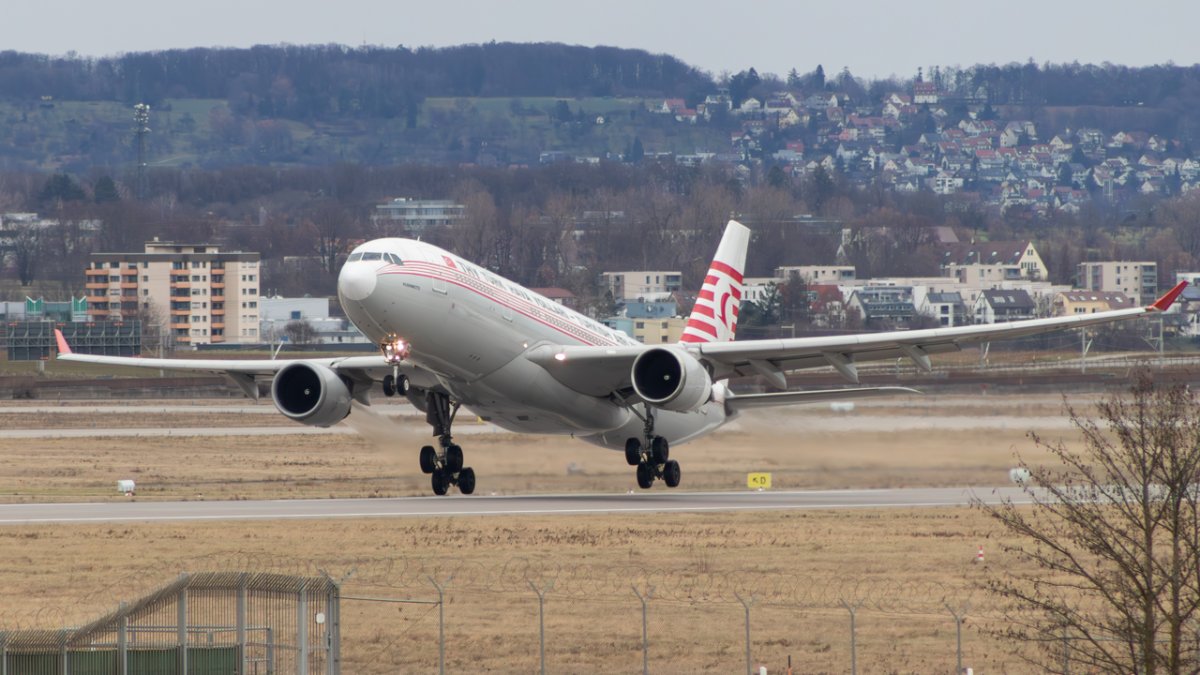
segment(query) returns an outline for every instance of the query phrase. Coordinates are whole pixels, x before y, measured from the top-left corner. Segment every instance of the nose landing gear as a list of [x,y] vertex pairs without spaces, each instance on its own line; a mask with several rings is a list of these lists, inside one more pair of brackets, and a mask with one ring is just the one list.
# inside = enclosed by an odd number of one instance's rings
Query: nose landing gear
[[431,445],[427,445],[421,448],[419,459],[422,472],[431,475],[431,483],[433,491],[436,495],[446,495],[451,486],[457,486],[462,494],[469,495],[473,493],[475,488],[475,474],[472,468],[464,466],[464,456],[462,448],[453,442],[451,431],[452,423],[461,404],[450,400],[449,396],[443,393],[428,391],[426,395],[426,420],[433,428],[433,435],[438,437],[440,452]]

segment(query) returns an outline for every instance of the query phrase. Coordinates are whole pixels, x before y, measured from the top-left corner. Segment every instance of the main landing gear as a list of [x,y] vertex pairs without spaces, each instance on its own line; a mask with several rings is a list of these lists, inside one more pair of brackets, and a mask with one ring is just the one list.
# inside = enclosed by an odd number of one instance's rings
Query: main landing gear
[[677,488],[681,479],[681,470],[678,462],[669,458],[669,445],[666,438],[654,434],[654,421],[653,412],[650,406],[646,406],[644,415],[639,414],[633,409],[644,422],[643,438],[631,437],[625,442],[625,457],[628,464],[637,467],[636,474],[637,482],[640,488],[648,490],[656,479],[662,479],[669,488]]
[[472,468],[463,466],[464,462],[463,449],[452,441],[451,427],[459,407],[458,402],[452,402],[447,394],[429,391],[425,393],[427,422],[433,427],[433,435],[438,437],[440,452],[430,445],[422,447],[419,455],[421,470],[431,476],[432,489],[436,495],[446,495],[451,485],[456,485],[462,494],[469,495],[473,493],[475,488],[475,474]]

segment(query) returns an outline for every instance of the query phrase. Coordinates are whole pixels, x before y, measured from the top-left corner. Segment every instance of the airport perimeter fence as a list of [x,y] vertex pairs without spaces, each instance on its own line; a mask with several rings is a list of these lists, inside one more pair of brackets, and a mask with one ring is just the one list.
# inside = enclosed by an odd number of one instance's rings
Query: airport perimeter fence
[[[339,562],[339,573],[313,575],[308,563],[262,555],[193,561],[256,572],[227,572],[211,577],[227,582],[243,579],[310,579],[305,602],[297,602],[294,581],[286,596],[270,595],[277,604],[244,611],[245,640],[237,640],[237,595],[204,593],[193,574],[122,610],[154,609],[129,625],[138,642],[163,670],[9,670],[1,675],[67,673],[333,673],[334,659],[344,673],[449,672],[483,669],[501,672],[636,672],[713,671],[784,672],[789,661],[795,670],[952,672],[958,666],[1020,665],[996,639],[976,629],[998,621],[1003,609],[976,585],[936,581],[897,583],[886,579],[796,576],[780,570],[712,570],[696,559],[677,569],[648,569],[633,562],[626,565],[595,564],[545,565],[534,558],[470,561],[447,556],[358,558]],[[214,650],[195,659],[216,659],[218,670],[175,670],[181,639],[178,624],[163,633],[164,617],[181,616],[180,584],[193,583],[186,599],[188,648]],[[85,644],[67,641],[66,650],[97,650],[111,660],[120,649],[120,634],[113,628]],[[91,594],[81,608],[128,591],[132,578]],[[239,653],[230,644],[254,645],[243,670],[219,668]],[[64,632],[42,627],[46,646],[62,653]],[[8,630],[23,619],[0,611],[0,628]],[[24,615],[26,624],[45,623],[49,615]],[[21,631],[2,633],[10,648]],[[296,662],[296,653],[311,654],[302,669]],[[91,625],[110,625],[119,612]]]

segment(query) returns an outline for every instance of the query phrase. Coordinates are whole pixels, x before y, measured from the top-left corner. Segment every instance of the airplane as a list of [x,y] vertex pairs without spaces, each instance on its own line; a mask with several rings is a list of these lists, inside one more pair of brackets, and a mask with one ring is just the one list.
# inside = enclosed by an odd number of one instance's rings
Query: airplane
[[[438,444],[421,447],[417,458],[436,495],[445,495],[453,485],[464,495],[474,493],[477,481],[451,431],[458,412],[463,406],[483,420],[513,432],[566,435],[623,453],[643,490],[660,480],[672,489],[681,483],[680,463],[669,456],[672,447],[711,433],[747,409],[918,392],[901,386],[787,391],[786,372],[829,366],[851,383],[858,384],[857,362],[904,358],[929,373],[932,355],[960,350],[968,345],[1137,318],[1166,310],[1183,291],[1183,281],[1149,306],[1015,322],[837,336],[734,341],[751,230],[731,219],[727,225],[679,343],[648,345],[539,295],[449,251],[419,240],[396,238],[373,239],[354,248],[340,272],[336,288],[346,316],[380,349],[377,355],[275,360],[169,359],[75,354],[57,330],[58,360],[223,374],[255,400],[259,381],[269,379],[272,399],[280,413],[301,424],[328,427],[369,408],[369,391],[379,382],[385,396],[404,396],[424,414]],[[760,375],[779,392],[735,393],[727,383],[731,377]]]

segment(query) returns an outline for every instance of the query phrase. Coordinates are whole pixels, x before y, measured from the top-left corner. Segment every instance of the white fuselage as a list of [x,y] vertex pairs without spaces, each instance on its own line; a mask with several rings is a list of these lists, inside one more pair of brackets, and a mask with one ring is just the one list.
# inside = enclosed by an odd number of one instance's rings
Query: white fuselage
[[[631,346],[641,344],[631,338],[435,246],[414,240],[391,238],[371,241],[357,247],[341,271],[338,287],[341,303],[349,318],[373,342],[382,343],[390,336],[402,338],[410,350],[405,360],[430,375],[433,381],[412,380],[417,387],[440,385],[476,415],[509,430],[533,433],[570,434],[609,448],[623,448],[626,438],[642,436],[643,422],[625,406],[607,398],[586,395],[568,388],[524,355],[539,345]],[[675,445],[712,431],[727,420],[723,403],[710,402],[697,411],[682,413],[661,410],[655,412],[655,432]]]

